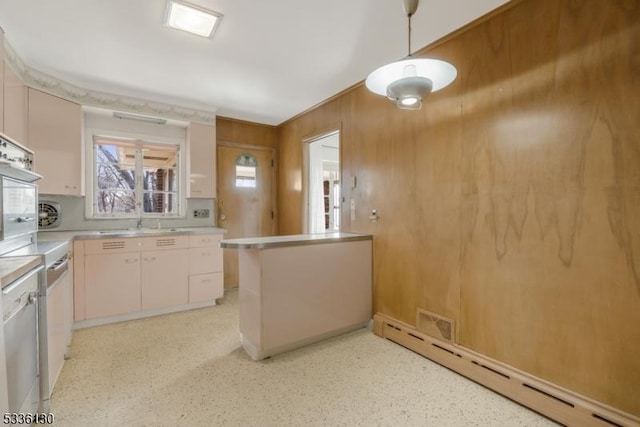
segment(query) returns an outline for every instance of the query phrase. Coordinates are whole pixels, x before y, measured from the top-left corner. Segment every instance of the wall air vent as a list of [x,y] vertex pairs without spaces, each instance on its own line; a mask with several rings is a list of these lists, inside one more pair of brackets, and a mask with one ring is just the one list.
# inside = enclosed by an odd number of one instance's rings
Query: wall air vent
[[420,331],[425,333],[433,337],[451,342],[455,342],[455,320],[418,308],[417,311],[417,317],[416,328]]
[[46,229],[59,227],[61,222],[61,205],[58,203],[47,201],[40,201],[38,205],[39,209],[38,225],[40,229]]

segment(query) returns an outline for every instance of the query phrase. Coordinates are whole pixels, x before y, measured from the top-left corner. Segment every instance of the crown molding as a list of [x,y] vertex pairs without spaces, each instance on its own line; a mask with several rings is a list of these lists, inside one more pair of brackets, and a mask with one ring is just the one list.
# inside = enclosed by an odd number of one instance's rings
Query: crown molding
[[4,60],[18,75],[27,86],[31,87],[82,105],[140,114],[144,114],[164,118],[215,125],[216,112],[183,107],[164,103],[108,93],[79,87],[49,75],[27,66],[10,44],[5,36],[4,38],[5,55]]

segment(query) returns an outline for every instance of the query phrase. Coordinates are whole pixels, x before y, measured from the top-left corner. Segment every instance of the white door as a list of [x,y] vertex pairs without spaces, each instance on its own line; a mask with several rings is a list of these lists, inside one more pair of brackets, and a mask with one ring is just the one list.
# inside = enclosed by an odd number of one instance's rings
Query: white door
[[305,204],[303,226],[306,233],[320,233],[340,230],[340,146],[339,142],[340,136],[339,131],[334,131],[303,141],[304,165],[304,196]]

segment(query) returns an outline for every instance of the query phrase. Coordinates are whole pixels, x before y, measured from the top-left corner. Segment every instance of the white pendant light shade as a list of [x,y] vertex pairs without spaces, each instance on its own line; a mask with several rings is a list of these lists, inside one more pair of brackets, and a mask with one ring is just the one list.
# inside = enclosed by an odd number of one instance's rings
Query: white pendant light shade
[[[403,99],[417,98],[418,108],[424,98],[430,93],[442,89],[454,81],[457,75],[457,69],[452,65],[442,60],[419,58],[409,58],[385,65],[373,71],[367,78],[365,83],[367,88],[374,93],[385,96],[398,103],[398,107],[402,108],[407,106]],[[427,87],[425,80],[430,81],[431,87]]]
[[367,88],[371,91],[377,94],[387,96],[387,87],[392,83],[405,77],[405,69],[409,66],[415,67],[415,76],[429,78],[432,82],[432,92],[437,91],[447,86],[454,81],[457,75],[457,71],[454,66],[444,61],[433,59],[426,59],[413,58],[402,60],[388,64],[377,69],[370,73],[365,82]]
[[454,66],[444,61],[425,58],[412,58],[411,53],[411,17],[416,12],[419,0],[404,0],[404,7],[408,17],[409,49],[409,54],[405,59],[388,64],[377,69],[370,73],[365,82],[367,88],[374,93],[385,96],[394,101],[399,108],[416,110],[421,108],[422,102],[426,96],[447,86],[454,81],[458,73]]

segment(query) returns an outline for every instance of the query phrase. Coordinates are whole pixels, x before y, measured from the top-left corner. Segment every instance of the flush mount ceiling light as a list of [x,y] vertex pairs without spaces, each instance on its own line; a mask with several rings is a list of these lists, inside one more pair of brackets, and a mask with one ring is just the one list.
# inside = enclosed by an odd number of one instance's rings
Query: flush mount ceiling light
[[441,60],[421,58],[413,58],[411,54],[411,18],[417,9],[419,0],[403,0],[405,12],[408,18],[408,56],[404,59],[381,67],[372,72],[367,78],[365,83],[367,88],[374,93],[385,96],[396,103],[399,109],[417,110],[421,108],[423,99],[429,94],[445,87],[455,80],[457,73],[455,66]]
[[223,15],[196,5],[177,0],[168,0],[165,15],[164,25],[181,30],[207,38],[211,38]]

